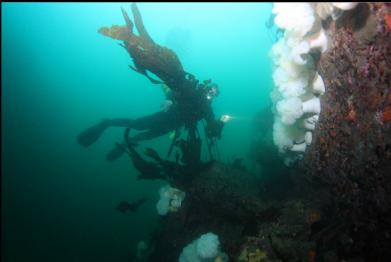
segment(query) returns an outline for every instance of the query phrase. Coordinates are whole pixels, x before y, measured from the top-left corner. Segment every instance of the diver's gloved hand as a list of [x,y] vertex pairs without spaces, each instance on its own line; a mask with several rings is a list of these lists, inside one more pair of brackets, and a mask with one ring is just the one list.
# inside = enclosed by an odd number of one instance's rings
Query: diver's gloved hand
[[206,133],[209,139],[210,138],[216,138],[221,139],[222,130],[224,125],[224,122],[219,120],[215,120],[215,121],[208,123],[207,127],[206,128]]

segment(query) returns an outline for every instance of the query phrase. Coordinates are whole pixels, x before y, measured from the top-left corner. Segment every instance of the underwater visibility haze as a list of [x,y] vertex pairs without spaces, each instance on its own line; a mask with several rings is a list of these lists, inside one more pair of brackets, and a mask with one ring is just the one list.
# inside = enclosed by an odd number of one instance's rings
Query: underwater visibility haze
[[352,3],[2,3],[2,129],[2,260],[11,262],[24,261],[111,261],[249,261],[390,261],[391,231],[391,115],[390,72],[391,6],[387,3]]

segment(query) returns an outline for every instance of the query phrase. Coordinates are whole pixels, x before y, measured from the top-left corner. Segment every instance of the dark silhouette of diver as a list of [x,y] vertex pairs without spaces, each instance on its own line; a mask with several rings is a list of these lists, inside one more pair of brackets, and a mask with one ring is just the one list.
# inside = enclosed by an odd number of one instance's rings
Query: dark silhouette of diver
[[121,201],[116,207],[116,209],[123,213],[125,213],[129,211],[132,212],[136,212],[140,206],[144,204],[147,200],[148,202],[148,198],[144,197],[144,198],[139,199],[131,203],[130,203],[126,201]]
[[[104,119],[99,123],[91,127],[79,134],[77,138],[80,145],[87,147],[96,142],[106,129],[110,127],[123,127],[138,130],[143,132],[137,134],[130,138],[131,143],[137,143],[138,141],[147,140],[161,136],[173,131],[179,132],[180,127],[191,127],[200,120],[205,119],[207,123],[207,134],[210,138],[215,137],[220,138],[223,125],[223,121],[215,120],[211,105],[212,98],[218,94],[217,86],[208,84],[200,85],[196,84],[190,89],[182,89],[176,93],[182,92],[186,94],[176,94],[176,98],[172,104],[167,110],[154,113],[150,115],[134,119],[121,118],[113,119]],[[123,150],[117,146],[107,154],[107,160],[114,161],[123,154]]]
[[[134,66],[130,66],[131,69],[145,76],[154,84],[163,84],[169,92],[165,92],[167,99],[166,107],[162,111],[146,116],[134,119],[105,119],[99,123],[89,128],[78,135],[77,139],[80,145],[85,146],[89,146],[99,139],[103,132],[109,127],[123,127],[144,131],[130,138],[131,143],[150,139],[161,136],[175,130],[176,138],[182,126],[188,130],[189,143],[194,145],[200,143],[197,128],[197,122],[205,118],[206,124],[206,134],[211,139],[220,138],[223,125],[223,121],[215,120],[213,111],[211,107],[212,98],[218,94],[217,86],[208,80],[200,84],[198,80],[192,75],[184,71],[181,63],[175,53],[170,49],[156,44],[149,35],[143,23],[140,13],[136,4],[132,4],[131,9],[134,17],[135,23],[130,19],[125,9],[121,8],[126,25],[122,26],[114,25],[109,28],[104,26],[97,31],[105,36],[118,40],[123,41],[120,45],[125,48],[133,60]],[[107,158],[110,162],[116,159],[124,152],[117,146],[107,154]],[[148,75],[148,71],[154,73],[161,81],[154,79]],[[134,24],[139,34],[137,36],[134,31]],[[122,145],[126,144],[122,141]]]

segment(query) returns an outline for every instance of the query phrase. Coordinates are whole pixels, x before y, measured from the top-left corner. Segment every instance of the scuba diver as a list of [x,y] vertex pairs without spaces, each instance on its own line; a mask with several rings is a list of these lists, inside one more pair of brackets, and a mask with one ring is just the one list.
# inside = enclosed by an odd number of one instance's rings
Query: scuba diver
[[[202,84],[193,85],[193,89],[186,89],[179,92],[172,92],[173,100],[166,100],[162,110],[147,116],[134,119],[121,118],[111,119],[105,119],[95,125],[80,133],[77,138],[79,144],[86,147],[91,145],[96,142],[106,129],[110,127],[123,127],[138,130],[143,132],[137,134],[130,138],[130,142],[134,144],[139,141],[152,139],[174,131],[177,135],[181,127],[194,127],[198,121],[205,119],[207,124],[206,127],[206,133],[209,138],[221,138],[221,134],[224,122],[219,120],[215,120],[211,104],[214,97],[218,95],[218,88],[216,84],[211,84],[210,79]],[[107,161],[113,161],[120,157],[124,151],[117,146],[106,155]]]
[[[180,129],[184,127],[188,132],[188,144],[195,148],[201,144],[197,127],[198,122],[204,119],[206,121],[205,132],[210,141],[221,137],[224,121],[216,120],[211,105],[213,98],[219,94],[217,85],[208,80],[201,83],[192,75],[184,71],[181,63],[174,51],[168,48],[156,44],[150,36],[144,26],[141,15],[136,4],[132,3],[131,8],[135,23],[130,19],[125,9],[121,9],[126,25],[122,26],[114,25],[110,27],[102,27],[97,31],[103,35],[123,42],[119,45],[125,49],[133,60],[134,66],[128,66],[133,70],[145,76],[154,84],[163,84],[166,97],[162,110],[147,116],[134,119],[119,118],[115,119],[105,119],[79,134],[77,140],[80,145],[87,147],[95,143],[108,127],[123,127],[143,131],[128,139],[134,144],[139,141],[151,139],[175,131],[174,143],[179,136]],[[122,146],[117,146],[107,154],[107,160],[114,161],[123,154]],[[158,77],[161,81],[154,79],[147,74],[151,72]],[[139,35],[134,34],[134,24]],[[171,152],[174,142],[168,151]],[[124,141],[120,144],[125,145]]]

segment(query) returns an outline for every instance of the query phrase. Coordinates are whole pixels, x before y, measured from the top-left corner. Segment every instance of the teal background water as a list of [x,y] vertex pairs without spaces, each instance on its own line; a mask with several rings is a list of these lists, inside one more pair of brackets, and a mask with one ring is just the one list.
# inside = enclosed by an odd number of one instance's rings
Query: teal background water
[[[139,240],[145,240],[159,220],[155,207],[158,197],[157,191],[164,182],[136,181],[137,173],[127,158],[123,157],[114,163],[106,162],[105,155],[122,136],[123,129],[110,128],[97,143],[86,149],[76,144],[76,135],[85,128],[107,117],[139,117],[157,111],[164,98],[159,86],[153,85],[143,76],[129,69],[130,57],[116,42],[97,33],[99,27],[124,24],[119,6],[125,6],[130,13],[128,4],[82,4],[70,3],[48,4],[22,4],[2,3],[2,228],[2,261],[126,261]],[[226,125],[219,145],[224,159],[235,156],[246,157],[251,138],[251,119],[258,110],[269,106],[269,93],[272,85],[270,60],[268,54],[272,44],[265,23],[269,18],[272,4],[252,3],[209,4],[141,3],[139,7],[147,29],[155,41],[176,51],[186,71],[193,73],[200,80],[211,79],[219,85],[221,94],[214,102],[216,115],[229,114],[236,118]],[[151,200],[136,213],[124,215],[113,208],[122,200],[132,200],[146,195]],[[170,141],[167,135],[152,141],[145,141],[141,146],[153,146],[162,154],[166,153]]]

